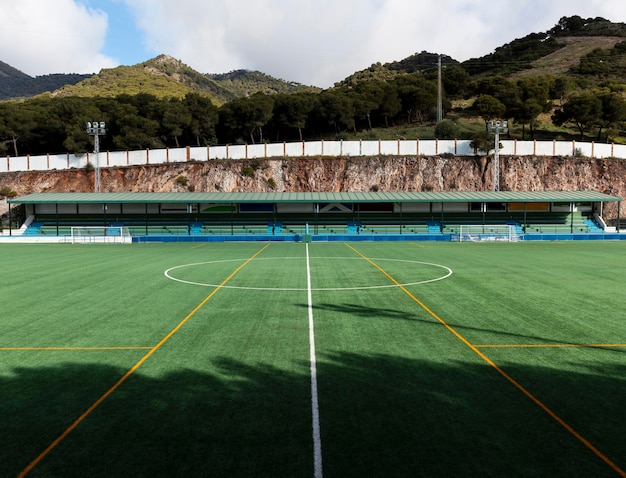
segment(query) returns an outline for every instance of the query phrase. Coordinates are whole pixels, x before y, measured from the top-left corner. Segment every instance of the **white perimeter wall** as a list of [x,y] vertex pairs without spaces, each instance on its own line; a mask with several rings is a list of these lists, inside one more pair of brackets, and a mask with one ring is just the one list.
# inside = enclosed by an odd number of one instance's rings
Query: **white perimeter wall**
[[[88,163],[94,165],[98,164],[101,168],[173,163],[193,161],[258,159],[290,157],[411,156],[435,156],[445,154],[451,154],[457,156],[474,156],[474,150],[470,146],[470,140],[382,140],[378,141],[323,141],[243,145],[231,145],[148,150],[91,153],[14,157],[7,156],[0,159],[0,172],[59,170],[75,168],[85,168]],[[626,158],[626,145],[576,142],[502,140],[500,154],[514,156],[582,156],[590,158]]]

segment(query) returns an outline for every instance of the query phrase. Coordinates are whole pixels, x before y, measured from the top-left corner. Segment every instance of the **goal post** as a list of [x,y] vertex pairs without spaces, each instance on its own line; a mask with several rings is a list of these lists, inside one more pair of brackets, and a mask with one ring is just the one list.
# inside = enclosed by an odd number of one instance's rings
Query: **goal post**
[[117,243],[121,244],[128,243],[132,243],[132,237],[128,228],[124,226],[104,226],[100,227],[94,226],[73,226],[71,229],[71,240],[72,244],[79,243]]
[[458,234],[452,236],[452,240],[456,240],[459,242],[517,242],[522,240],[522,236],[518,231],[516,225],[460,225]]

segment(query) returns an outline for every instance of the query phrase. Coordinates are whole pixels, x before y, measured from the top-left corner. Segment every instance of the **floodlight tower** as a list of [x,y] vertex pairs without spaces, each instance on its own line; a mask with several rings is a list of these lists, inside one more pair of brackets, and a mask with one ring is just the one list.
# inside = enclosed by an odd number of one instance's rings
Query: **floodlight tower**
[[494,154],[494,191],[500,191],[499,180],[500,173],[499,164],[499,148],[500,150],[499,137],[500,133],[508,133],[508,122],[505,120],[492,120],[488,122],[488,132],[495,135]]
[[101,192],[101,179],[100,175],[99,152],[99,135],[106,135],[106,127],[105,122],[92,121],[94,122],[86,122],[86,132],[90,135],[94,136],[94,151],[96,158],[95,170],[94,191],[97,192]]

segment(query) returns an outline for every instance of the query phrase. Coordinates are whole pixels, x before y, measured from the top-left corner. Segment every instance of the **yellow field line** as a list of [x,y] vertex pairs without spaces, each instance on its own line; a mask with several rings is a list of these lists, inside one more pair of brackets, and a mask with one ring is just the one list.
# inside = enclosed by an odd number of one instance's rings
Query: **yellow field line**
[[626,344],[596,343],[591,344],[577,343],[566,343],[562,344],[554,343],[549,344],[474,344],[475,347],[480,349],[483,348],[555,348],[562,347],[585,348],[585,347],[594,348],[626,347]]
[[131,350],[137,350],[152,349],[154,346],[103,346],[101,347],[0,347],[0,352],[3,351],[108,351]]
[[552,418],[617,473],[624,478],[626,478],[626,472],[620,468],[590,442],[586,439],[564,420],[560,417],[546,405],[484,354],[474,345],[472,344],[451,326],[430,309],[382,268],[350,245],[345,245],[377,269],[404,292],[424,310],[435,319],[489,365]]
[[268,243],[238,267],[219,285],[206,297],[184,318],[166,335],[153,347],[107,391],[98,399],[82,414],[58,437],[18,475],[18,478],[24,477],[36,466],[57,446],[83,421],[127,380],[142,364],[160,348],[194,315],[228,282],[242,269],[247,265],[271,244]]

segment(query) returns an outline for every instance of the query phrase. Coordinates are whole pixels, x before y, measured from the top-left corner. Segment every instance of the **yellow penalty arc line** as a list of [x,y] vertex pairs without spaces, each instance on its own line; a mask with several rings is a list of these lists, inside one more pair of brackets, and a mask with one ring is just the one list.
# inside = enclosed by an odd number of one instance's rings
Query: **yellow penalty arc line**
[[617,473],[624,478],[626,478],[626,472],[620,468],[611,460],[546,405],[484,354],[477,347],[472,344],[451,326],[436,314],[382,268],[350,245],[345,245],[369,263],[395,284],[423,309],[489,365],[552,418]]
[[194,315],[227,283],[242,269],[267,248],[271,244],[268,243],[238,267],[206,297],[184,318],[165,336],[153,347],[129,370],[108,390],[98,399],[82,414],[58,437],[18,475],[18,478],[24,477],[36,466],[57,446],[83,421],[127,380],[142,364],[160,348]]

